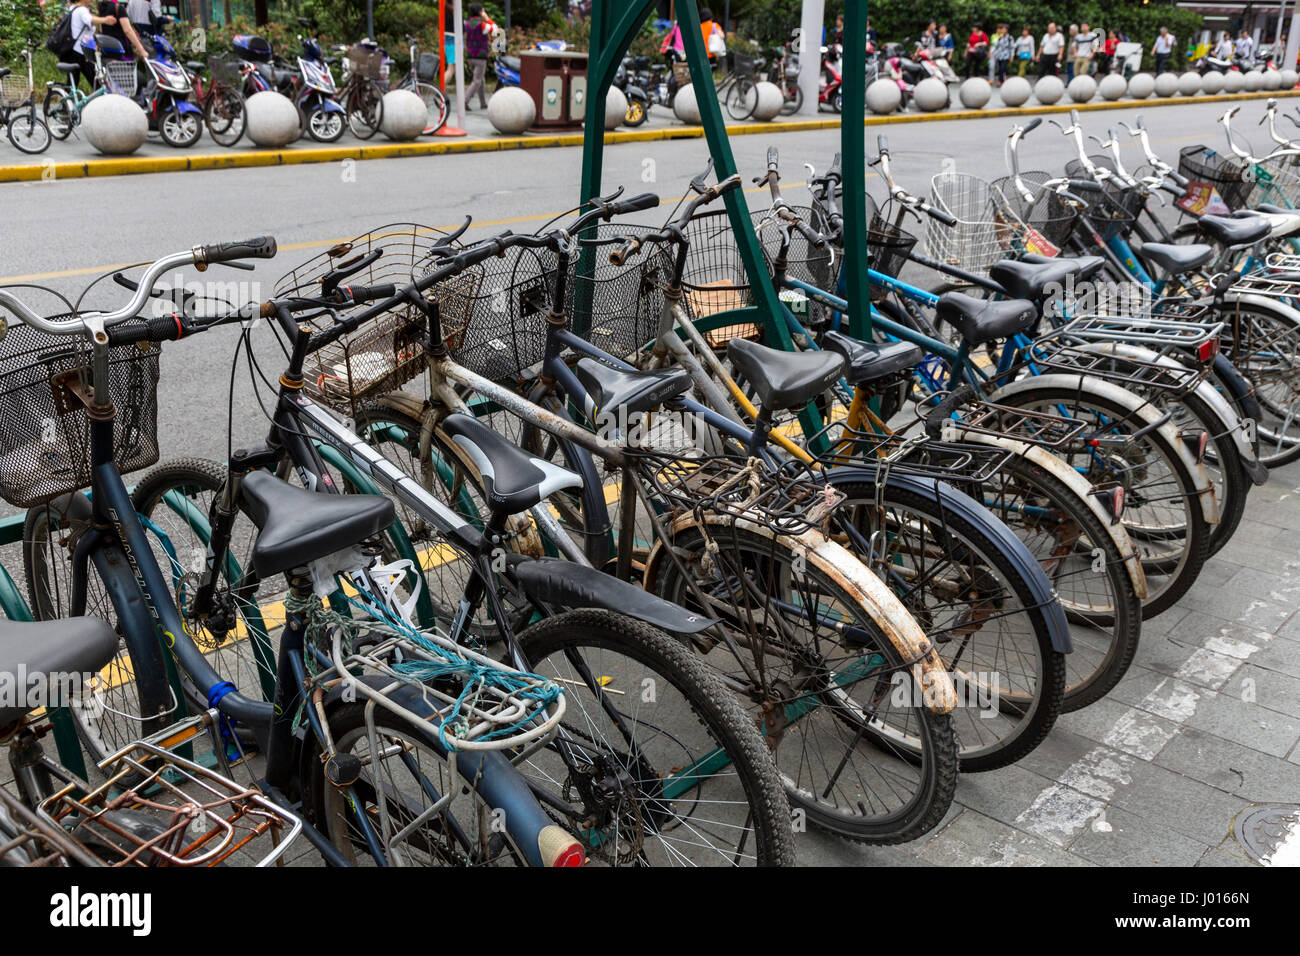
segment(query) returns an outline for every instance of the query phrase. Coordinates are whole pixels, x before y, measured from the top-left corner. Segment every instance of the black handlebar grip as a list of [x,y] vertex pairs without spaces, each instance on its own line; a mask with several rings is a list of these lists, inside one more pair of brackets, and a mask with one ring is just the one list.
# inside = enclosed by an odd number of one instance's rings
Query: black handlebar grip
[[201,247],[201,262],[211,264],[250,258],[271,259],[277,254],[277,243],[273,237],[265,236],[241,241],[221,243]]
[[159,316],[151,316],[136,321],[132,321],[107,329],[109,345],[120,345],[133,344],[146,341],[151,342],[173,341],[182,337],[189,329],[188,321],[177,314],[169,313]]
[[1069,186],[1073,189],[1084,192],[1099,193],[1103,191],[1102,185],[1094,181],[1069,179]]
[[619,202],[611,203],[608,208],[609,215],[613,216],[655,208],[660,204],[660,197],[652,193],[644,193]]
[[779,163],[779,152],[776,146],[769,146],[767,150],[767,167],[769,171],[774,172],[778,171]]
[[929,205],[923,208],[928,215],[937,220],[950,227],[955,227],[958,223],[958,219],[953,215]]
[[942,433],[943,423],[951,418],[952,413],[960,406],[974,396],[974,388],[967,384],[959,387],[947,395],[934,410],[927,415],[924,427],[927,434],[931,439],[939,439]]
[[1022,138],[1034,130],[1041,125],[1043,121],[1041,116],[1033,118],[1022,130]]
[[354,302],[358,304],[378,300],[391,298],[397,294],[397,286],[393,283],[383,283],[366,286],[345,286]]

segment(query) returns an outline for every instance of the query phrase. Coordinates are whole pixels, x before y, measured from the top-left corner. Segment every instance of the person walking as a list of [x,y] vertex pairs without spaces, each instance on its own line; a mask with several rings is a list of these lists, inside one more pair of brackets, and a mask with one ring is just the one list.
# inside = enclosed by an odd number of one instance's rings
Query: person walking
[[1039,66],[1038,73],[1039,77],[1050,75],[1056,76],[1065,51],[1065,37],[1059,31],[1055,22],[1050,22],[1047,27],[1047,31],[1042,38],[1039,45]]
[[485,15],[482,3],[475,2],[469,4],[467,8],[468,15],[463,24],[465,58],[472,71],[472,80],[465,95],[466,109],[472,109],[470,102],[477,93],[481,110],[488,106],[485,91],[485,80],[487,63],[490,52],[490,35],[496,24]]
[[1214,58],[1230,62],[1234,55],[1234,45],[1231,36],[1227,31],[1223,31],[1221,34],[1212,54]]
[[1073,75],[1077,76],[1090,74],[1096,49],[1100,36],[1092,31],[1090,25],[1084,21],[1080,27],[1078,34],[1075,39],[1075,49],[1073,65]]
[[1025,77],[1030,64],[1034,60],[1036,51],[1035,42],[1030,26],[1026,25],[1022,29],[1021,35],[1016,39],[1014,47],[1014,54],[1018,64],[1018,73],[1019,77]]
[[965,77],[971,78],[981,74],[988,56],[989,44],[989,36],[983,31],[982,24],[976,22],[969,36],[965,53],[964,72]]
[[1249,67],[1252,63],[1255,46],[1253,38],[1247,30],[1242,29],[1239,37],[1235,45],[1235,54],[1240,61],[1243,67]]
[[1074,78],[1074,61],[1076,50],[1076,42],[1078,34],[1078,26],[1075,24],[1071,24],[1068,29],[1067,46],[1065,53],[1066,79],[1067,83]]
[[93,43],[96,27],[105,26],[111,27],[118,23],[114,15],[101,16],[91,12],[91,5],[94,0],[74,0],[70,8],[71,16],[70,26],[73,46],[71,54],[64,54],[70,63],[80,64],[80,76],[85,79],[90,90],[95,90],[95,68],[94,59],[88,50],[93,49]]
[[1155,59],[1155,71],[1157,76],[1165,72],[1174,47],[1175,39],[1174,35],[1168,30],[1167,26],[1162,25],[1152,48],[1152,53]]
[[701,7],[699,11],[702,37],[710,65],[715,67],[723,56],[725,57],[727,50],[725,36],[725,31],[722,26],[713,19],[713,13],[709,7]]
[[1005,82],[1015,43],[1009,31],[1007,23],[998,23],[993,43],[994,83],[999,87]]

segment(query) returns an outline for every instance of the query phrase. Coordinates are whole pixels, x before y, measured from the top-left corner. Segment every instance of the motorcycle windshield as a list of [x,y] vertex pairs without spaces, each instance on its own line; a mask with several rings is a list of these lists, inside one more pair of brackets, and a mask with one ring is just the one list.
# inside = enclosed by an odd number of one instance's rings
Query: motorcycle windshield
[[331,94],[335,93],[335,85],[329,67],[300,59],[299,64],[305,84],[323,93]]

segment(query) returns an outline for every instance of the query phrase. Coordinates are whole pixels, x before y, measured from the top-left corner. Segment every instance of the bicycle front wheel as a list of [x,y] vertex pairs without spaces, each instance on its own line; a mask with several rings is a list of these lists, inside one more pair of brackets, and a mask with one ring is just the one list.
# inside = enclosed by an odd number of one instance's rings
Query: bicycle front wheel
[[54,139],[65,140],[77,123],[79,116],[73,94],[59,86],[52,86],[47,93],[43,105],[43,111],[47,127]]
[[1227,356],[1231,363],[1254,388],[1254,394],[1263,412],[1262,420],[1256,423],[1260,459],[1270,468],[1288,464],[1300,458],[1300,326],[1288,316],[1246,304],[1230,304],[1231,313],[1225,317],[1232,332],[1230,340],[1225,336]]
[[557,682],[565,689],[567,708],[559,735],[549,746],[518,765],[558,824],[585,841],[589,862],[617,866],[714,866],[793,865],[795,857],[789,806],[770,753],[758,729],[734,697],[683,643],[644,623],[604,610],[576,610],[542,620],[519,635],[520,646],[533,672]]
[[445,96],[438,87],[428,83],[418,82],[415,91],[425,103],[428,115],[426,131],[435,132],[445,126],[449,115],[449,105]]
[[35,107],[29,105],[22,114],[11,115],[7,130],[7,136],[13,146],[21,152],[31,155],[39,154],[47,150],[51,142],[51,134],[45,122],[37,117]]
[[223,87],[215,92],[205,107],[204,118],[209,134],[218,145],[229,147],[233,146],[242,138],[246,124],[245,101],[243,96],[234,88]]
[[362,80],[350,93],[346,102],[347,121],[349,129],[356,138],[364,140],[372,138],[381,126],[383,114],[383,93],[374,81]]

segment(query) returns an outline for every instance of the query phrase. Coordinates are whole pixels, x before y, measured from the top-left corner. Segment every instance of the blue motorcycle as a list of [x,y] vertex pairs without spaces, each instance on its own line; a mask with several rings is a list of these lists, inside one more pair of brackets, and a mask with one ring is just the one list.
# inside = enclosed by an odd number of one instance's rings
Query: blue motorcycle
[[151,42],[154,54],[144,61],[150,78],[141,98],[151,126],[156,128],[164,142],[175,148],[186,148],[195,144],[201,136],[203,125],[202,111],[192,100],[194,92],[191,74],[204,68],[202,63],[190,62],[182,66],[178,61],[175,50],[163,34],[149,34],[141,38],[146,42]]
[[[492,68],[497,81],[496,90],[505,86],[520,86],[521,61],[519,57],[500,52],[493,57]],[[561,40],[535,42],[532,49],[560,52],[568,48],[566,42]]]

